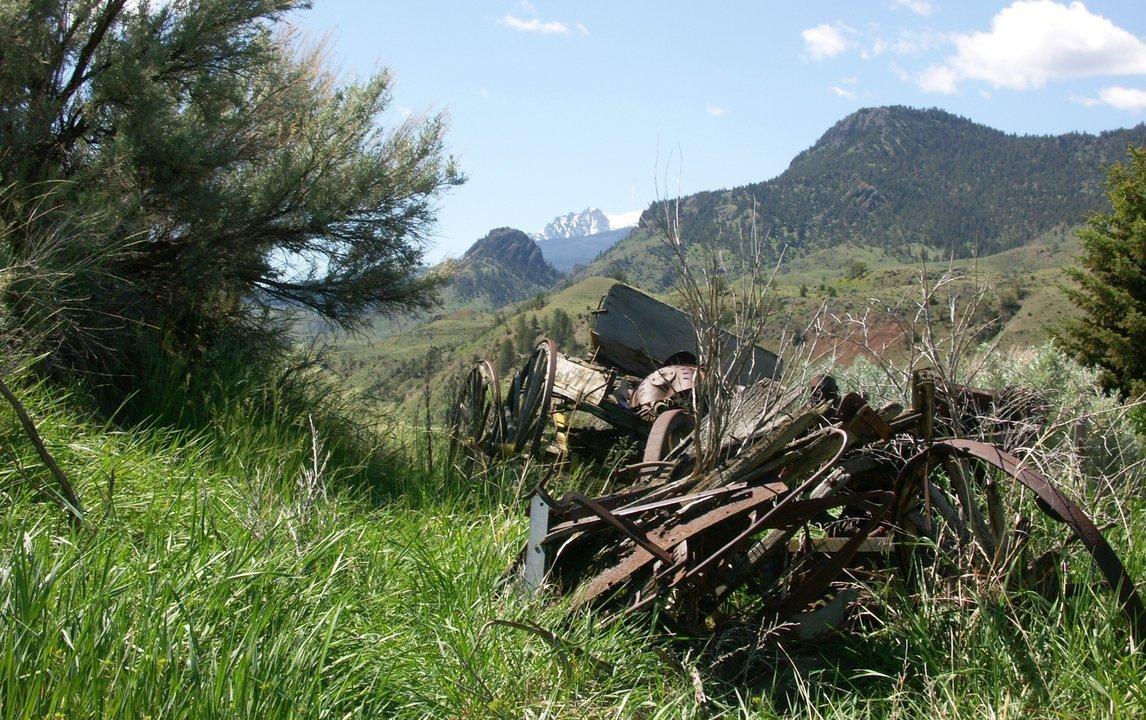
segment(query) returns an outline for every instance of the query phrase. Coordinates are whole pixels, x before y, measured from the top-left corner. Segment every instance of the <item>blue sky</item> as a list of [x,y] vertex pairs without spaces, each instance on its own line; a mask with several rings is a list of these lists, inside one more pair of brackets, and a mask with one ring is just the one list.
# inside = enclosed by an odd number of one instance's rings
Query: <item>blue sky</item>
[[559,214],[593,205],[615,214],[642,209],[659,196],[735,186],[774,177],[836,121],[860,107],[891,104],[941,108],[1010,132],[1039,134],[1112,129],[1146,121],[1146,1],[1130,0],[981,2],[973,0],[804,0],[800,2],[563,2],[535,0],[379,3],[375,0],[315,0],[314,8],[293,18],[308,39],[327,38],[333,66],[350,78],[387,66],[396,76],[391,122],[407,114],[446,110],[452,119],[447,144],[470,180],[442,199],[430,259],[458,255],[491,228],[506,225],[533,232]]

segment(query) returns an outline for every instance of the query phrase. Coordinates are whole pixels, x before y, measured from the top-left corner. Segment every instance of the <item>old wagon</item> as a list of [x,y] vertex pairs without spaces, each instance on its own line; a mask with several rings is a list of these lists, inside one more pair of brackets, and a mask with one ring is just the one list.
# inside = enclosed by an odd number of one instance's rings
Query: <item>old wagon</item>
[[[529,537],[511,574],[528,588],[568,597],[572,607],[591,606],[615,615],[657,606],[662,620],[690,632],[712,632],[734,605],[738,614],[805,632],[843,614],[859,574],[878,571],[907,581],[956,582],[972,577],[1007,591],[1057,592],[1087,556],[1118,598],[1134,639],[1146,639],[1146,610],[1122,563],[1088,515],[1032,465],[994,442],[1004,437],[972,421],[987,416],[1018,422],[1014,407],[1000,407],[1004,395],[946,383],[923,370],[914,373],[909,408],[893,403],[874,408],[860,393],[841,394],[832,378],[820,378],[804,388],[782,382],[779,358],[761,347],[742,348],[750,359],[737,379],[738,399],[713,460],[702,466],[686,428],[707,422],[687,400],[697,370],[695,333],[690,316],[626,285],[617,284],[601,300],[592,334],[594,354],[587,360],[564,357],[550,341],[542,340],[503,394],[494,366],[484,361],[468,373],[451,411],[455,451],[498,457],[528,454],[562,457],[578,450],[575,412],[598,420],[592,445],[608,445],[611,433],[640,439],[644,456],[612,473],[609,494],[594,499],[572,488],[559,496],[543,481],[531,496]],[[978,428],[978,436],[958,436],[966,428]]]
[[[547,453],[562,454],[579,447],[586,449],[598,444],[588,439],[578,443],[578,433],[597,440],[604,436],[626,435],[645,443],[661,413],[686,402],[696,370],[697,346],[690,315],[626,284],[617,283],[600,299],[591,333],[592,351],[588,360],[563,355],[551,340],[543,339],[504,390],[494,365],[484,360],[468,371],[451,406],[449,422],[453,454],[463,451],[494,456]],[[747,348],[749,359],[738,371],[738,381],[743,385],[779,377],[782,367],[776,355],[754,344]],[[596,417],[604,426],[578,427],[569,421],[577,412]],[[724,333],[729,348],[743,344],[737,337]],[[550,430],[551,442],[542,443]]]

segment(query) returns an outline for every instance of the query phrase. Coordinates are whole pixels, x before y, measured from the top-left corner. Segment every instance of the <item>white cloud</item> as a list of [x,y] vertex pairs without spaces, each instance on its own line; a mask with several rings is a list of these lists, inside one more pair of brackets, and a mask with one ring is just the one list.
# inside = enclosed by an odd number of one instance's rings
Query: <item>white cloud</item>
[[1072,2],[1068,5],[1050,0],[1018,0],[994,15],[990,31],[954,35],[955,54],[939,65],[931,66],[917,77],[917,84],[926,92],[952,93],[962,80],[981,80],[994,87],[1018,90],[1044,87],[1049,81],[1074,77],[1146,74],[1146,44],[1105,17],[1090,12],[1082,2]]
[[582,23],[577,21],[576,28],[579,34],[583,37],[589,36],[589,31],[587,27]]
[[707,105],[706,112],[710,115],[717,117],[722,117],[728,114],[728,110],[722,107],[711,105]]
[[1067,97],[1071,102],[1088,107],[1094,107],[1102,104],[1101,100],[1097,98],[1093,98],[1072,93]]
[[498,20],[498,24],[516,31],[544,34],[553,34],[570,35],[570,28],[564,23],[557,21],[543,21],[537,18],[527,20],[508,14]]
[[643,211],[641,210],[634,210],[629,212],[617,213],[605,213],[609,223],[610,229],[617,229],[636,226]]
[[486,88],[483,87],[478,90],[478,95],[483,99],[490,99],[491,95],[490,91]]
[[1146,111],[1146,90],[1116,86],[1110,86],[1100,90],[1097,98],[1073,95],[1069,96],[1070,101],[1089,107],[1093,107],[1101,105],[1107,105],[1117,109],[1136,113]]
[[837,96],[848,99],[855,99],[855,93],[846,89],[836,86],[832,86],[827,89]]
[[854,76],[846,76],[842,78],[842,83],[849,85],[854,85],[858,83],[858,77]]
[[922,91],[930,93],[949,94],[956,92],[959,75],[954,69],[946,66],[931,66],[923,71],[916,79],[916,83]]
[[892,9],[901,8],[905,8],[916,14],[923,16],[929,16],[934,12],[935,8],[934,4],[928,0],[892,0]]
[[802,31],[802,35],[806,48],[813,60],[821,60],[838,56],[847,50],[852,45],[838,26],[825,23]]

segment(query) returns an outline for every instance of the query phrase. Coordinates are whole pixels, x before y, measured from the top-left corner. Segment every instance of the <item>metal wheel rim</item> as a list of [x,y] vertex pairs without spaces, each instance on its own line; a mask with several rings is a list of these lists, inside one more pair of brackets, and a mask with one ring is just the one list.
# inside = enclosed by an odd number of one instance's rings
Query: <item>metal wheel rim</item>
[[552,340],[542,339],[538,344],[522,369],[515,377],[511,394],[510,416],[513,422],[514,452],[522,452],[528,444],[530,453],[537,454],[546,419],[551,408],[552,396],[556,371],[557,349]]

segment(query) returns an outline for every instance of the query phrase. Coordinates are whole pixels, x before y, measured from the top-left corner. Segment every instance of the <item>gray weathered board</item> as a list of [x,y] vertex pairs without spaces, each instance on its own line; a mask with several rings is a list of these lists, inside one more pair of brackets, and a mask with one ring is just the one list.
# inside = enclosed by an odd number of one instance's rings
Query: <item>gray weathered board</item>
[[[592,335],[597,349],[597,358],[612,364],[627,372],[643,376],[662,366],[668,359],[682,352],[697,356],[697,344],[691,316],[628,285],[616,283],[603,298]],[[766,378],[778,378],[781,370],[780,360],[772,353],[754,344],[751,360],[745,363],[739,374],[738,383],[744,385]],[[723,333],[726,337],[726,357],[733,357],[731,350],[741,341],[730,333]]]

